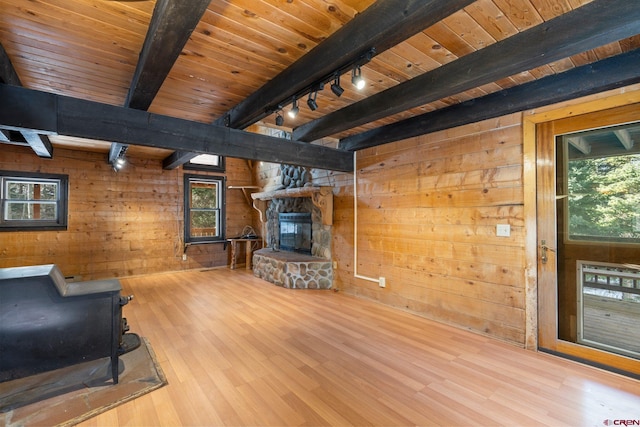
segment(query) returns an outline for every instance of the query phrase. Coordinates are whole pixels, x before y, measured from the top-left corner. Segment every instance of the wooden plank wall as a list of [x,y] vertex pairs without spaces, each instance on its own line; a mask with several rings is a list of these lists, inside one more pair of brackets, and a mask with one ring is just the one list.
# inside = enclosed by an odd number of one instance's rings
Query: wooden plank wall
[[[380,288],[377,282],[354,278],[354,218],[353,175],[312,169],[313,184],[334,186],[333,255],[337,264],[334,286],[341,291],[371,299],[433,319],[521,345],[525,345],[525,251],[522,128],[520,114],[507,116],[361,151],[357,153],[358,207],[358,274],[374,278],[386,277],[386,288]],[[266,190],[273,189],[278,180],[278,165],[260,163],[256,169],[256,183]],[[512,237],[496,237],[496,224],[510,224]]]
[[[221,244],[195,245],[187,248],[187,261],[182,261],[183,245],[183,168],[167,171],[162,169],[162,161],[128,157],[129,162],[123,170],[116,174],[107,163],[105,154],[55,148],[53,160],[38,159],[29,148],[3,145],[0,152],[0,169],[65,174],[69,176],[69,206],[68,231],[0,232],[0,267],[56,263],[66,276],[75,276],[82,280],[139,275],[158,272],[223,266],[228,264],[228,250]],[[252,213],[241,191],[227,190],[227,236],[240,234],[244,226],[252,222]],[[251,174],[245,161],[227,158],[227,185],[251,185]]]
[[[340,188],[334,204],[334,257],[338,261],[337,284],[340,290],[368,298],[430,318],[466,328],[520,345],[525,344],[525,287],[524,230],[522,164],[522,132],[520,114],[508,116],[358,152],[357,174],[358,186],[358,246],[357,273],[366,277],[386,277],[386,288],[380,288],[376,282],[353,278],[353,185]],[[496,224],[510,224],[511,237],[496,237]]]

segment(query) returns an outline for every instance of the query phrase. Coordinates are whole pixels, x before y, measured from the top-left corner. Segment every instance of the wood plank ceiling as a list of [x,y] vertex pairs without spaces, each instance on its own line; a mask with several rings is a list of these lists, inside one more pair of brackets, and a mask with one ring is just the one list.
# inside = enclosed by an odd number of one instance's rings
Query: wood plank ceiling
[[[302,165],[348,170],[343,153],[472,121],[640,81],[640,3],[626,0],[403,0],[218,0],[190,2],[190,8],[180,8],[181,0],[0,0],[0,43],[7,55],[0,55],[0,81],[30,89],[22,96],[31,97],[34,90],[129,109],[146,110],[165,126],[158,114],[215,127],[216,141],[185,142],[184,132],[162,146],[146,140],[128,147],[130,154],[165,160],[167,167],[175,167],[197,152],[211,152],[258,160],[296,162],[285,151],[295,146]],[[35,129],[48,134],[53,146],[108,152],[115,135],[98,130],[46,129],[19,125],[14,106],[0,100],[0,142],[12,140],[43,149],[46,137],[36,145],[25,138]],[[253,122],[273,128],[279,106],[285,114],[294,95],[299,96],[300,112],[294,120],[284,115],[283,129],[291,131],[295,140],[309,142],[325,137],[337,141],[329,152],[305,151],[300,142],[249,138]],[[370,51],[373,58],[361,66],[366,86],[360,92],[351,86],[351,66]],[[327,77],[339,69],[344,92],[339,98],[330,89]],[[317,94],[315,112],[306,106],[307,93],[321,81],[327,83]],[[127,125],[126,114],[117,111],[113,115]],[[227,136],[220,128],[238,128]],[[19,78],[19,83],[10,80],[11,71]],[[322,163],[334,153],[340,158]],[[253,150],[254,143],[266,149]],[[226,149],[232,141],[236,148]]]

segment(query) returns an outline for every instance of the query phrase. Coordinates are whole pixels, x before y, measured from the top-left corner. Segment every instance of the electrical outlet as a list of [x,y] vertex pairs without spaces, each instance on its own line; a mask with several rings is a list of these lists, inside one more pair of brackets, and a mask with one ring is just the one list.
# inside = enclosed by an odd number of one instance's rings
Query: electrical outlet
[[338,263],[337,261],[333,261],[333,269],[336,270],[338,269]]
[[183,254],[182,257],[182,261],[187,261],[187,254]]
[[509,237],[510,235],[510,225],[508,224],[497,224],[496,227],[496,236],[501,237]]
[[386,287],[386,278],[384,277],[379,277],[379,287],[383,288]]

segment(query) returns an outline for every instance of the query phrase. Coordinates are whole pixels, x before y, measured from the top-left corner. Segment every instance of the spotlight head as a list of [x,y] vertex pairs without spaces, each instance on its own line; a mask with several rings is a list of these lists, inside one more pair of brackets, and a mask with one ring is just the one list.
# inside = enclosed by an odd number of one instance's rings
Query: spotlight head
[[361,70],[360,66],[357,66],[353,68],[352,73],[352,82],[355,87],[359,90],[363,89],[365,85],[365,81],[362,77]]
[[288,111],[288,116],[291,118],[295,118],[297,115],[299,111],[299,109],[297,105],[297,100],[296,102],[295,98],[292,104],[292,108]]
[[317,92],[314,92],[309,94],[309,97],[307,101],[307,104],[311,111],[315,111],[318,107],[316,100]]
[[334,94],[338,97],[340,97],[344,91],[344,90],[340,85],[338,80],[337,80],[331,85],[331,89]]
[[114,171],[117,172],[123,168],[125,166],[126,162],[126,158],[122,156],[119,156],[114,160],[110,163]]
[[278,126],[282,126],[284,123],[284,117],[278,112],[276,113],[275,124]]

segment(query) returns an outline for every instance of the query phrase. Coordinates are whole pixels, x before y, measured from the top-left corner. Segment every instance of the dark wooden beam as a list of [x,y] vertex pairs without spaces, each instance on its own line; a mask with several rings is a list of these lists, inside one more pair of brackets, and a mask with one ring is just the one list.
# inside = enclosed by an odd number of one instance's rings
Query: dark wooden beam
[[640,48],[636,50],[557,74],[448,107],[367,131],[341,140],[340,148],[351,151],[363,149],[459,126],[572,99],[640,82]]
[[380,53],[398,44],[470,4],[472,0],[379,0],[373,4],[317,46],[228,112],[214,123],[240,129],[249,126],[277,109],[277,105],[342,66],[356,60],[367,51],[374,48],[376,53]]
[[[24,131],[22,134],[25,140],[39,157],[48,158],[53,158],[53,147],[49,139],[45,136],[32,131]],[[10,84],[16,86],[23,86],[10,59],[3,46],[0,43],[0,83]],[[4,140],[5,133],[4,135],[0,135],[0,140]],[[8,139],[8,133],[6,135]]]
[[150,106],[175,62],[179,56],[189,38],[208,7],[210,0],[185,1],[181,0],[158,0],[155,5],[151,20],[139,58],[130,88],[125,101],[125,107],[147,110]]
[[7,129],[28,130],[83,138],[113,141],[124,144],[139,145],[181,151],[218,155],[278,163],[287,163],[315,168],[348,172],[353,170],[353,153],[327,147],[267,136],[219,126],[185,120],[151,113],[144,111],[83,100],[4,84],[0,84],[0,127]]
[[635,2],[624,0],[596,0],[570,12],[506,39],[460,58],[424,74],[325,116],[295,128],[293,134],[295,140],[311,141],[371,122],[413,108],[525,71],[613,42],[636,35],[640,32],[640,9]]
[[157,0],[152,17],[125,103],[126,107],[144,110],[148,109],[192,33],[209,5],[210,0]]
[[11,84],[11,85],[22,86],[22,84],[5,49],[0,42],[0,83]]
[[174,169],[189,161],[198,155],[197,153],[188,152],[184,151],[175,151],[170,155],[163,160],[163,169],[169,170]]

